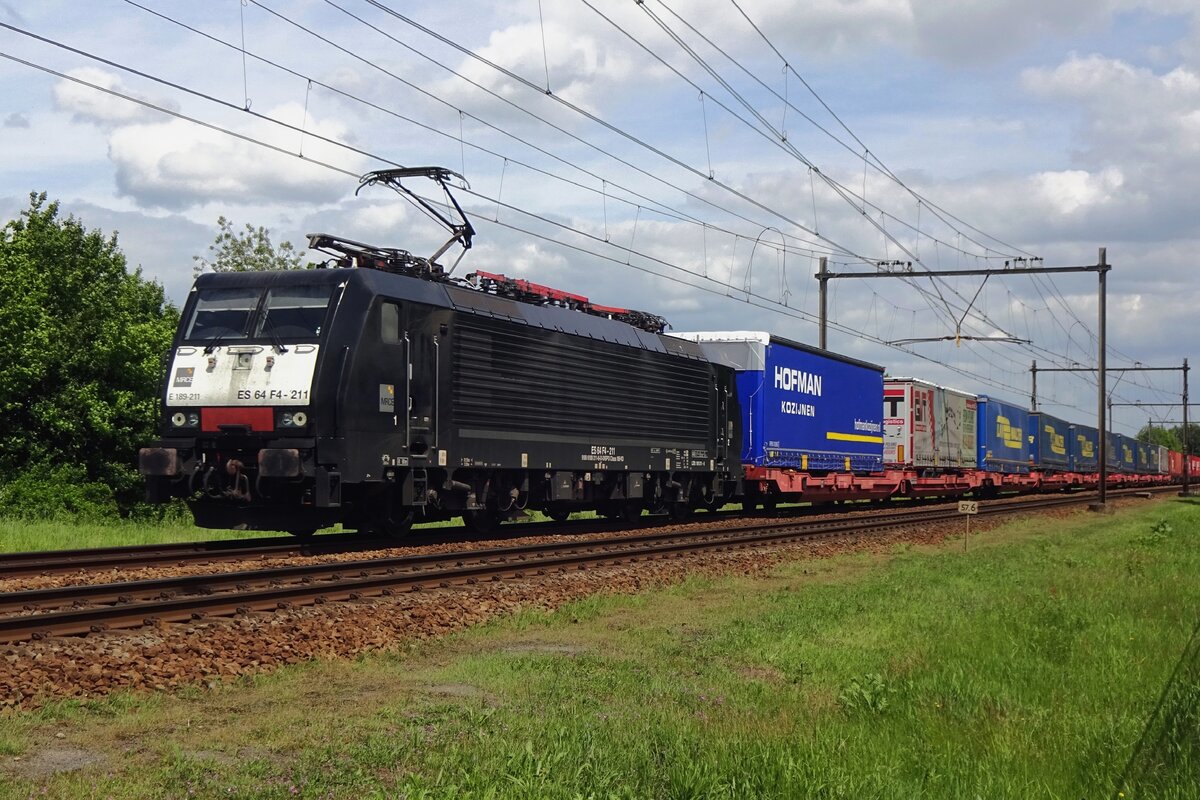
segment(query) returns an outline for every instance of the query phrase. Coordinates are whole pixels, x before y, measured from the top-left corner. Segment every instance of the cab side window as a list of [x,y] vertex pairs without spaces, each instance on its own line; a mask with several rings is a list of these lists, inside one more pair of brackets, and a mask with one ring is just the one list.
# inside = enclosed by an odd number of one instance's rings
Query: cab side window
[[381,307],[381,329],[380,334],[382,342],[393,344],[401,341],[399,304],[390,302],[384,302]]

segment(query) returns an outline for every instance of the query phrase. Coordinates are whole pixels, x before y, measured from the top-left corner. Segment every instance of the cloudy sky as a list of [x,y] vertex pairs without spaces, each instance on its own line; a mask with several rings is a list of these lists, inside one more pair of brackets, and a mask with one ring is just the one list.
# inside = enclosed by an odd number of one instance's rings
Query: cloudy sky
[[[433,3],[390,0],[117,0],[0,3],[0,215],[19,214],[31,191],[45,191],[90,227],[117,232],[128,258],[182,302],[192,278],[193,260],[213,241],[218,216],[269,227],[278,242],[321,231],[428,255],[442,243],[441,231],[386,188],[356,190],[358,174],[390,166],[442,165],[466,177],[457,193],[479,234],[459,269],[503,272],[666,316],[677,330],[765,330],[815,344],[818,258],[826,255],[834,272],[890,270],[879,262],[912,262],[914,271],[1002,266],[1038,256],[1049,266],[1091,264],[1108,247],[1110,364],[1177,365],[1191,353],[1200,289],[1192,256],[1200,236],[1200,16],[1193,0],[827,0],[788,4],[751,0],[524,0],[508,3]],[[831,348],[922,377],[1028,404],[1029,367],[1094,364],[1097,280],[1091,273],[1038,278],[1014,274],[991,278],[841,280],[830,283]],[[1039,375],[1045,410],[1082,422],[1094,422],[1095,390],[1084,375]],[[1179,398],[1176,372],[1122,377],[1115,402],[1168,402]],[[1132,434],[1152,416],[1175,421],[1180,409],[1116,408],[1117,429]],[[1028,343],[949,341],[888,345],[904,339],[952,336],[1029,339]],[[436,185],[412,186],[437,197]]]

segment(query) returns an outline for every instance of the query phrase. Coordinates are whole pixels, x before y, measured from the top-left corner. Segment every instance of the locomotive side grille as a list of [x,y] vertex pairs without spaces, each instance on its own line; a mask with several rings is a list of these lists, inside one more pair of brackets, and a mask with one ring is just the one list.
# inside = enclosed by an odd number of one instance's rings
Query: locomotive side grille
[[458,321],[455,338],[453,395],[455,424],[465,427],[539,433],[573,432],[589,436],[706,443],[713,433],[711,367],[705,362],[532,328],[461,315]]

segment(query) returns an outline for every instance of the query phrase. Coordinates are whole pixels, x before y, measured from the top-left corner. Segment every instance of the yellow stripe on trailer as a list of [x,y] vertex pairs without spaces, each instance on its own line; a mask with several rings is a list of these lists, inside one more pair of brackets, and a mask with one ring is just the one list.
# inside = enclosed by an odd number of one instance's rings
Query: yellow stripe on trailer
[[883,443],[883,437],[869,435],[832,432],[827,432],[825,437],[829,440],[856,442],[877,443]]

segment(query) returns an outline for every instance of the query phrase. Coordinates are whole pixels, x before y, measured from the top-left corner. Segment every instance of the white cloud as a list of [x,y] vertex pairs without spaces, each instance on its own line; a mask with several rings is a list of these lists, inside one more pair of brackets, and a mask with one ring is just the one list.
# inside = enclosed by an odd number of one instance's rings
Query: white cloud
[[[355,173],[362,169],[363,157],[308,135],[303,144],[306,161],[177,119],[161,123],[130,125],[115,129],[110,137],[109,156],[115,165],[118,190],[145,207],[180,209],[211,202],[248,203],[268,201],[305,204],[316,204],[336,201],[351,192],[356,184],[354,178],[311,163],[323,160]],[[247,128],[248,135],[292,151],[300,149],[302,135],[256,119]],[[344,140],[348,130],[338,122],[313,120],[310,115],[304,129],[337,140]],[[268,110],[266,115],[301,126],[304,115],[302,106],[291,104]]]
[[[76,120],[92,122],[104,126],[127,124],[149,118],[155,113],[143,106],[71,80],[61,79],[54,85],[53,94],[56,107],[73,115]],[[166,100],[154,100],[129,88],[113,73],[98,68],[84,67],[71,70],[67,74],[84,82],[174,109],[178,106]]]
[[1041,173],[1033,177],[1032,182],[1037,196],[1048,204],[1052,213],[1067,215],[1074,213],[1082,208],[1113,201],[1124,183],[1123,175],[1119,169],[1111,167],[1095,174],[1080,170]]

